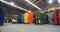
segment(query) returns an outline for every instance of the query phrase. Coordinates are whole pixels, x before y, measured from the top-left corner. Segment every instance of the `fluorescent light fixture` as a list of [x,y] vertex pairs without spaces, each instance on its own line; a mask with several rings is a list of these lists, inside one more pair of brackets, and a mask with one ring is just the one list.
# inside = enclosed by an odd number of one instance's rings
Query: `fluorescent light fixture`
[[53,1],[54,0],[49,0],[48,2],[50,5]]
[[29,11],[21,7],[14,5],[14,3],[13,2],[9,3],[10,2],[0,0],[2,2],[12,6],[20,9],[25,11]]
[[40,8],[28,0],[24,0],[26,1],[35,7],[39,10],[42,10]]

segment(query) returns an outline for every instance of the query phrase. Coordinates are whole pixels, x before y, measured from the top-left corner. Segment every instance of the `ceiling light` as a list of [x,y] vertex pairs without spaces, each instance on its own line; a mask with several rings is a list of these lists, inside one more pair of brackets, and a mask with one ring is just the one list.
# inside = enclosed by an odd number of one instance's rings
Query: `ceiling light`
[[9,4],[14,5],[14,3],[12,2]]
[[60,0],[58,0],[58,3],[60,3]]
[[40,8],[28,0],[24,0],[29,3],[39,10],[42,10]]
[[14,3],[12,2],[10,3],[6,1],[0,1],[2,2],[12,6],[20,9],[25,11],[29,11],[21,7],[14,5]]
[[54,0],[49,0],[48,2],[50,5],[53,1]]

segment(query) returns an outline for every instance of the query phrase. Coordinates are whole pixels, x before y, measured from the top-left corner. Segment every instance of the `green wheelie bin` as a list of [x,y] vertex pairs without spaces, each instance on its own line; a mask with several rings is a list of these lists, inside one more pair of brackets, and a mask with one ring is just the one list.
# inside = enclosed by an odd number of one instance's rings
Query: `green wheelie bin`
[[45,24],[49,21],[48,20],[46,16],[46,14],[42,13],[37,13],[36,16],[36,23],[34,24]]
[[47,13],[46,15],[45,13],[44,16],[45,24],[49,24],[48,17]]

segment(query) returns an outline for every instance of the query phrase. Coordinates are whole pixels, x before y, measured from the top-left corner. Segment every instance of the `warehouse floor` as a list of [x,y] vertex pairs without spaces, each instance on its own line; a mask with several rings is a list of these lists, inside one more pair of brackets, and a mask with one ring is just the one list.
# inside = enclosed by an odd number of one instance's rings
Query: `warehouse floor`
[[1,27],[0,28],[0,32],[60,32],[60,26],[58,25],[47,25],[49,24],[44,25],[40,25],[28,24],[17,24],[5,23],[5,25]]

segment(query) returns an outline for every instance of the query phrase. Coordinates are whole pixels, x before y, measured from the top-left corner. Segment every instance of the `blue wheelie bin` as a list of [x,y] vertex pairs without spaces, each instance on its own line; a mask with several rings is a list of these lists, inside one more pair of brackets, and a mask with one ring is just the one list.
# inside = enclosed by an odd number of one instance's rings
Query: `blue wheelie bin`
[[20,16],[18,23],[22,23],[20,24],[24,23],[24,14],[21,13]]
[[5,12],[5,8],[4,7],[0,7],[0,25],[4,25],[4,20]]

